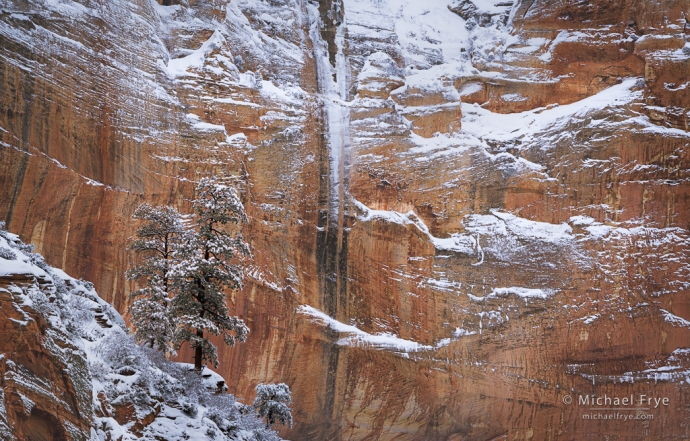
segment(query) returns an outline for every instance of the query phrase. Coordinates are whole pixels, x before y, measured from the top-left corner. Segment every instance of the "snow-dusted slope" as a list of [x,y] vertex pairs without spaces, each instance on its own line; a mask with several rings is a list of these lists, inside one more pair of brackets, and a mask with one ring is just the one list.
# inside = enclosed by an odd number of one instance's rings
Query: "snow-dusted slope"
[[[34,326],[41,330],[34,347],[18,346],[10,353],[0,354],[4,375],[0,392],[0,433],[7,439],[25,439],[41,435],[39,424],[55,425],[45,437],[63,436],[70,440],[107,440],[132,441],[140,439],[154,440],[275,440],[280,439],[272,432],[264,429],[264,424],[253,415],[253,409],[238,403],[227,391],[223,378],[206,368],[200,376],[193,372],[191,365],[171,362],[155,351],[137,346],[129,335],[121,316],[95,292],[91,283],[72,278],[60,270],[50,267],[16,236],[5,231],[0,223],[0,296],[3,308],[10,305],[21,315],[21,319],[3,317],[22,330],[23,339],[34,331]],[[32,353],[44,353],[38,364],[30,363]],[[65,376],[55,375],[61,365]],[[72,394],[76,397],[77,410],[73,407]],[[4,342],[3,349],[12,342]]]

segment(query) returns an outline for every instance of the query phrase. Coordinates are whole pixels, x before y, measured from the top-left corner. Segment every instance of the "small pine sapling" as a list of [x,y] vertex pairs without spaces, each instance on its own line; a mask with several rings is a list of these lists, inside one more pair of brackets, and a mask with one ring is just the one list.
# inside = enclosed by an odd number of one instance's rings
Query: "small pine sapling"
[[266,428],[270,429],[272,425],[278,422],[283,425],[288,425],[292,429],[292,419],[291,410],[288,405],[291,404],[291,393],[289,387],[283,383],[278,384],[260,384],[256,387],[257,395],[253,405],[259,417],[265,418],[266,424]]
[[208,178],[203,178],[196,187],[196,198],[192,202],[196,217],[196,229],[187,231],[182,238],[182,245],[176,254],[179,258],[172,271],[175,281],[176,294],[172,301],[173,313],[177,321],[175,340],[176,348],[186,341],[195,352],[194,364],[196,372],[201,372],[203,361],[210,361],[214,366],[218,366],[217,349],[209,339],[209,335],[221,335],[225,343],[232,346],[238,341],[245,342],[249,329],[240,318],[229,316],[226,304],[226,291],[240,289],[242,285],[242,271],[235,265],[229,263],[232,259],[249,255],[249,249],[239,234],[233,236],[225,230],[224,225],[246,222],[244,209],[235,189]]
[[172,286],[169,273],[172,265],[174,255],[185,229],[178,211],[171,207],[154,207],[148,204],[142,204],[135,210],[134,218],[145,222],[136,232],[137,238],[131,242],[129,249],[144,256],[143,262],[129,269],[126,274],[128,280],[146,279],[146,286],[130,294],[131,303],[128,309],[135,329],[134,336],[139,343],[155,347],[167,354],[174,354],[173,339],[176,324],[170,308]]

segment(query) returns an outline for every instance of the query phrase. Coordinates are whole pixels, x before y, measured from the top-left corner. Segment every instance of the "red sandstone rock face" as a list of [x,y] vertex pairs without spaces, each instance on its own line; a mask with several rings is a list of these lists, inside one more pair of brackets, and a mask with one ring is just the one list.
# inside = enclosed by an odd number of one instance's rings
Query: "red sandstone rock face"
[[[60,7],[19,0],[0,16],[0,142],[0,213],[11,229],[37,245],[49,262],[95,283],[100,293],[123,312],[131,285],[122,277],[133,258],[124,249],[135,228],[129,217],[139,202],[168,203],[185,209],[194,178],[214,173],[240,185],[250,222],[246,234],[254,254],[244,291],[233,294],[233,308],[253,329],[247,344],[222,351],[221,370],[237,397],[250,402],[257,382],[286,381],[295,393],[295,428],[284,433],[289,439],[474,440],[505,439],[687,439],[687,324],[689,187],[688,178],[686,2],[497,2],[413,2],[323,1],[316,5],[235,1],[162,7],[117,1]],[[565,396],[650,394],[669,398],[672,405],[652,411],[654,421],[583,421],[583,407],[562,404]],[[305,304],[367,334],[351,334],[339,324],[297,310]],[[201,47],[202,62],[178,60]],[[371,335],[385,333],[399,338],[383,344]]]
[[0,382],[2,414],[0,418],[0,434],[4,439],[23,440],[86,440],[90,438],[91,415],[90,377],[85,354],[73,344],[69,336],[47,322],[43,315],[28,305],[24,299],[30,297],[32,290],[53,290],[52,281],[38,278],[31,274],[0,275],[0,308],[2,328],[0,371],[2,375]]

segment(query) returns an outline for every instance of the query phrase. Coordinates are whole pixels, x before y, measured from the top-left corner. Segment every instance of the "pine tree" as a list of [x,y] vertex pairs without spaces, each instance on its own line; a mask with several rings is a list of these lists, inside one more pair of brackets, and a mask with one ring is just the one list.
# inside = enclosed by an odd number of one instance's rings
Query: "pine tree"
[[172,286],[169,273],[173,262],[173,256],[179,245],[181,237],[185,230],[179,213],[173,207],[153,207],[148,204],[142,204],[135,210],[134,218],[145,222],[136,232],[137,237],[128,248],[145,257],[143,262],[127,271],[126,276],[128,280],[146,279],[146,286],[130,294],[131,303],[129,307],[129,311],[135,331],[134,336],[137,341],[159,349],[168,354],[174,354],[173,339],[176,324],[170,308]]
[[292,422],[291,409],[288,407],[291,402],[291,393],[288,386],[283,383],[278,384],[260,384],[256,387],[257,395],[253,405],[258,415],[266,420],[266,428],[268,429],[277,422],[279,422],[284,425],[288,424],[292,429]]
[[194,369],[201,372],[203,360],[209,361],[217,367],[217,348],[209,340],[209,335],[221,335],[225,343],[233,346],[237,341],[244,342],[249,330],[242,320],[237,317],[228,317],[225,291],[240,289],[242,285],[242,273],[237,266],[229,263],[232,258],[249,255],[249,250],[240,235],[232,236],[222,227],[228,224],[236,224],[246,221],[244,209],[235,189],[222,184],[213,179],[204,178],[200,181],[196,189],[196,199],[192,201],[196,217],[196,230],[188,230],[182,239],[182,245],[177,253],[179,260],[171,273],[174,277],[176,294],[172,301],[173,313],[177,322],[175,340],[176,348],[186,341],[195,352]]

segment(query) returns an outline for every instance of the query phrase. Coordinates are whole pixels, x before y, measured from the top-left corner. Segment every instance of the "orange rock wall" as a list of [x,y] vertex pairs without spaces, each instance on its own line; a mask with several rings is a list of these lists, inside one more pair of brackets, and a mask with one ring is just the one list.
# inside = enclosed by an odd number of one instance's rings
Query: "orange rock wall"
[[[26,1],[13,1],[12,12],[0,12],[0,189],[0,217],[25,240],[35,243],[50,264],[95,283],[97,291],[123,313],[132,287],[123,274],[135,259],[125,248],[136,227],[130,215],[141,201],[170,204],[186,210],[194,180],[213,173],[239,186],[250,221],[244,232],[254,254],[243,291],[232,294],[233,311],[246,320],[252,332],[246,344],[221,350],[221,372],[240,401],[251,402],[257,382],[287,382],[294,393],[294,429],[281,431],[288,439],[473,440],[510,439],[685,439],[688,435],[686,360],[674,350],[687,347],[688,327],[664,314],[690,319],[687,291],[688,202],[687,55],[683,56],[688,2],[518,2],[495,32],[518,38],[490,61],[477,55],[472,72],[439,57],[431,36],[414,48],[388,25],[401,17],[395,8],[376,8],[377,20],[358,10],[362,2],[274,3],[231,2],[159,7],[146,2],[96,2],[67,22],[67,12]],[[602,92],[633,76],[639,78],[632,101],[611,104],[516,139],[470,137],[472,104],[500,115],[543,108],[543,114]],[[669,397],[673,404],[654,413],[653,422],[583,421],[581,407],[563,405],[565,394],[624,395],[646,393]],[[348,68],[343,84],[350,116],[340,164],[334,164],[328,104],[319,56],[335,67],[341,54]],[[344,334],[297,310],[307,304],[367,333],[387,333],[428,347],[408,352],[361,344],[341,345]],[[162,67],[211,41],[219,41],[187,75],[171,75]],[[554,240],[517,229],[523,220],[532,228],[569,223],[567,239]],[[475,241],[471,252],[439,248],[431,238],[449,239],[455,234]],[[505,286],[548,290],[544,299],[490,294]],[[419,84],[415,71],[436,72],[432,83]],[[608,231],[600,236],[586,229],[592,222]],[[518,222],[498,217],[492,212],[516,214]],[[647,371],[666,366],[679,375]],[[433,140],[443,143],[428,151],[420,148]],[[589,225],[572,220],[573,216],[589,216]],[[343,168],[336,183],[331,178],[335,166]],[[449,22],[460,18],[443,8]]]

